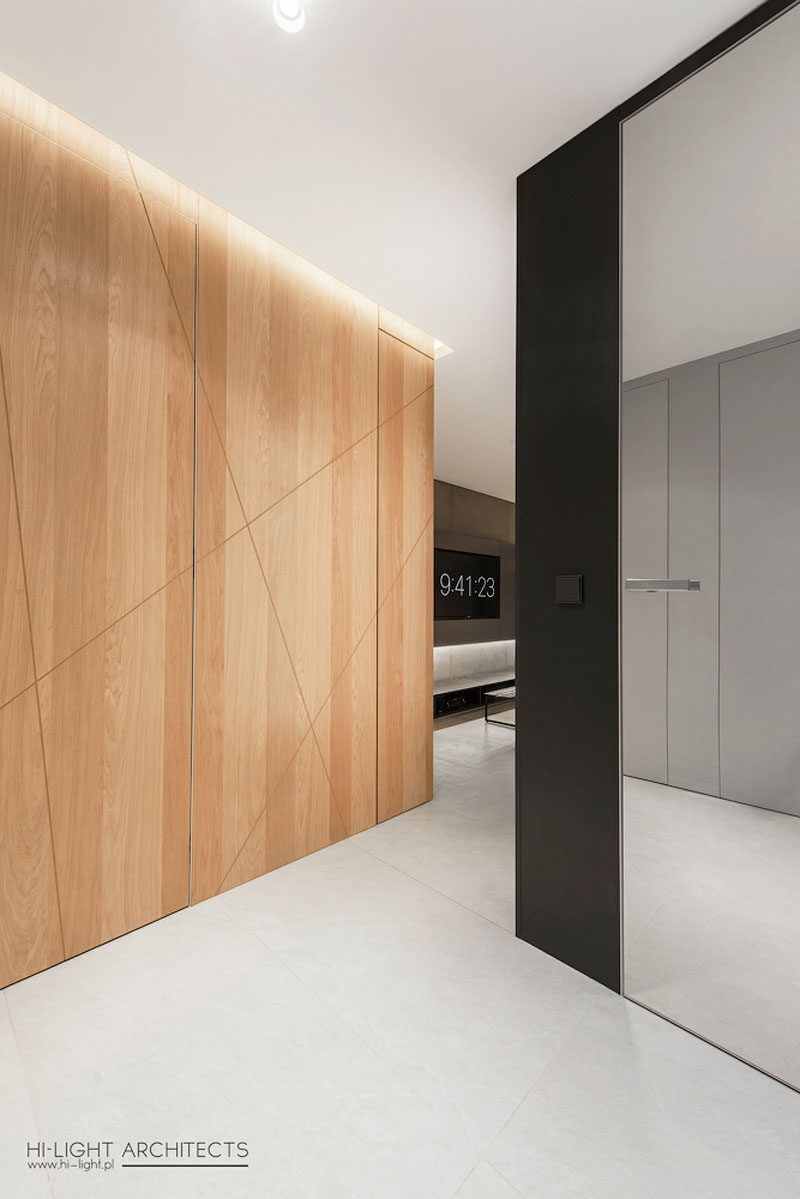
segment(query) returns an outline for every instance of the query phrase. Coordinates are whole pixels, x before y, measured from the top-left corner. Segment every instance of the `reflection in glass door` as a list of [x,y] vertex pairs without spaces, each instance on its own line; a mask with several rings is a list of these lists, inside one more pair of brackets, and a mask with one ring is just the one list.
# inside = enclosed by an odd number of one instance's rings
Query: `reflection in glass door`
[[796,143],[800,119],[800,9],[795,8],[623,125],[623,356],[621,473],[625,958],[625,991],[627,995],[800,1089],[800,444],[800,173]]

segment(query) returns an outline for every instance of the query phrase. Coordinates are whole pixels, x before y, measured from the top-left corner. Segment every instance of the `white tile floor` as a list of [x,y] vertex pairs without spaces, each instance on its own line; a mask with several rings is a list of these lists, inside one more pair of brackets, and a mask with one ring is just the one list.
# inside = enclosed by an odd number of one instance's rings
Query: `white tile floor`
[[636,779],[625,780],[625,850],[626,992],[642,1002],[800,1088],[800,818]]
[[[435,734],[437,795],[433,804],[7,989],[0,1010],[0,1197],[50,1196],[257,1199],[505,1199],[520,1195],[548,1199],[797,1199],[800,1175],[799,1096],[551,960],[512,936],[513,731],[476,721]],[[248,1171],[122,1170],[103,1175],[34,1174],[24,1167],[27,1140],[248,1138],[253,1160]]]

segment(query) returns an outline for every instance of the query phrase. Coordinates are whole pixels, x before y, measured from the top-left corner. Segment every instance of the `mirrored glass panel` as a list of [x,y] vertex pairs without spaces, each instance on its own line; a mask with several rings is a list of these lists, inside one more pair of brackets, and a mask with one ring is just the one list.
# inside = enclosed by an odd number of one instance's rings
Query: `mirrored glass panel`
[[623,124],[622,552],[621,557],[625,987],[626,995],[800,1089],[800,7],[796,7]]

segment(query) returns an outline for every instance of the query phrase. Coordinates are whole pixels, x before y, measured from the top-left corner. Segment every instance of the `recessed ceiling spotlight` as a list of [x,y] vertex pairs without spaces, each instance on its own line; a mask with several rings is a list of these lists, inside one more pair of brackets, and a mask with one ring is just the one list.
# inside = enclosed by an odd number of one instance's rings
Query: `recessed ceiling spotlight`
[[299,32],[303,29],[305,22],[305,10],[301,0],[274,0],[272,9],[274,18],[279,27],[288,32],[295,33]]

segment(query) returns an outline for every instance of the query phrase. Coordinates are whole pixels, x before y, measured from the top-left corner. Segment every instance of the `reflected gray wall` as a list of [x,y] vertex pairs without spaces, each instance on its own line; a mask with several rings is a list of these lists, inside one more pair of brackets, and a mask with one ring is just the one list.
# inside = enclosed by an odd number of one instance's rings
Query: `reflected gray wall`
[[622,407],[622,472],[623,576],[656,577],[664,576],[700,578],[701,591],[666,595],[628,594],[623,599],[623,755],[626,774],[800,815],[800,642],[796,598],[800,593],[800,337],[797,331],[677,367],[624,385]]
[[726,361],[720,366],[721,556],[720,653],[720,751],[722,795],[737,800],[800,815],[800,502],[800,340]]
[[[668,486],[669,384],[666,378],[626,390],[623,396],[622,427],[622,575],[626,577],[665,578],[668,570],[668,538],[669,490]],[[623,726],[623,766],[626,774],[666,783],[668,779],[667,748],[667,595],[622,592],[623,657],[622,662]]]
[[800,327],[800,291],[796,272],[800,254],[800,155],[797,148],[800,125],[800,8],[795,8],[720,59],[638,113],[623,126],[623,379],[630,379]]

